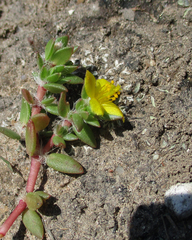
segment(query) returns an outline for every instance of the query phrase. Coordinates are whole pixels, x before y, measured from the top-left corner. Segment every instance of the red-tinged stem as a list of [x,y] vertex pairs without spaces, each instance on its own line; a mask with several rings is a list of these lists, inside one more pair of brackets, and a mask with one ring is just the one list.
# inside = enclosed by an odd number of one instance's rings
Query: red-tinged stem
[[[38,86],[36,98],[37,98],[40,103],[43,99],[46,93],[46,89],[42,86]],[[40,112],[42,108],[41,106],[36,105],[32,107],[32,114],[31,114],[32,116],[36,114],[40,113]]]
[[41,163],[39,157],[40,156],[35,156],[31,157],[31,164],[30,171],[27,183],[26,190],[28,192],[33,192],[34,190],[34,189],[36,182],[38,174],[40,169]]
[[25,209],[27,205],[23,200],[20,200],[19,203],[14,210],[3,224],[0,228],[0,237],[1,237],[5,236],[10,227],[11,227],[13,223],[17,218]]
[[62,125],[63,126],[71,127],[72,126],[71,122],[70,122],[67,120],[65,120]]
[[43,154],[47,153],[52,149],[54,145],[53,142],[53,138],[55,135],[54,133],[52,136],[44,147],[43,150]]

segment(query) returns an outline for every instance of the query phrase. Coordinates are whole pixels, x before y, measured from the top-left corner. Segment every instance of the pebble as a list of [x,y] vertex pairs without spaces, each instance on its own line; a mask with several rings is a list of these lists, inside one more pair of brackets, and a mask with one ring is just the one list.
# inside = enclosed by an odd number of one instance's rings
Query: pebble
[[135,17],[135,10],[134,12],[131,8],[129,9],[124,9],[120,12],[122,12],[122,15],[125,20],[134,21]]
[[189,217],[191,214],[192,216],[192,183],[179,183],[170,187],[170,189],[166,191],[165,196],[165,204],[168,208],[174,212],[176,216],[182,219]]

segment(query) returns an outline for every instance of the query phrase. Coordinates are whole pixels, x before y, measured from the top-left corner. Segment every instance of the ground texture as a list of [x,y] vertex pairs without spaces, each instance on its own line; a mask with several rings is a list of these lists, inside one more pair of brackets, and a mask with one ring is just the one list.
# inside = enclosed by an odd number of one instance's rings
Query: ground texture
[[[109,80],[113,80],[123,88],[119,103],[126,119],[125,123],[114,124],[103,127],[96,132],[98,145],[97,149],[92,149],[78,142],[67,148],[68,153],[80,162],[86,170],[86,174],[76,178],[59,173],[43,166],[39,175],[36,187],[49,193],[53,196],[44,206],[42,210],[46,234],[45,239],[83,240],[87,239],[108,240],[114,239],[119,240],[188,240],[192,239],[192,218],[182,220],[175,217],[164,205],[164,193],[171,186],[179,182],[192,182],[192,176],[192,68],[192,9],[178,6],[176,1],[146,0],[128,1],[102,0],[98,1],[50,0],[28,1],[5,0],[0,2],[0,125],[14,128],[14,123],[18,116],[20,108],[21,97],[20,88],[25,87],[34,93],[37,86],[32,79],[32,71],[37,70],[35,52],[43,53],[44,47],[49,39],[56,36],[70,35],[70,45],[76,45],[80,47],[73,60],[79,60],[82,66],[91,68],[96,71],[99,78],[103,77]],[[9,215],[25,192],[25,187],[29,171],[30,161],[27,157],[25,150],[21,144],[1,136],[0,143],[0,155],[8,159],[14,167],[14,174],[0,161],[0,221],[3,222]],[[19,217],[4,239],[8,240],[37,239],[24,228]],[[33,40],[33,48],[28,42]]]

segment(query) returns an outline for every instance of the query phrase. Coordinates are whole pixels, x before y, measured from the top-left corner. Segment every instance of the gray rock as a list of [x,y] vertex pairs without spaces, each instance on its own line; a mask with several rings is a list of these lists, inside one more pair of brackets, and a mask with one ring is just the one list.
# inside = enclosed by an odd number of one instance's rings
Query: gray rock
[[170,189],[166,191],[165,196],[165,205],[175,213],[178,217],[182,218],[186,218],[192,215],[192,183],[178,183],[170,188]]
[[124,9],[120,12],[122,12],[122,16],[123,16],[125,20],[134,21],[135,15],[135,11],[134,11],[131,9]]

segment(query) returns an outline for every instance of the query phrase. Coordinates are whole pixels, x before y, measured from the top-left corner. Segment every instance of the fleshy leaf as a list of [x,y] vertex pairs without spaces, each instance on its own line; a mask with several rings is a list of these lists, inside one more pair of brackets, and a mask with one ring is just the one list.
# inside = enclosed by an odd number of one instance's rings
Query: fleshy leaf
[[63,71],[65,66],[63,65],[58,65],[50,69],[50,74],[57,73],[59,73]]
[[0,155],[0,159],[1,159],[5,162],[9,169],[13,172],[13,169],[9,161],[8,161],[4,158],[1,156]]
[[55,170],[65,173],[72,174],[80,174],[84,173],[83,167],[76,161],[71,157],[66,155],[55,153],[51,153],[53,154],[48,155],[46,163],[47,163],[47,165]]
[[54,101],[55,101],[56,98],[55,97],[52,97],[44,99],[41,101],[42,104],[46,106],[49,105]]
[[85,103],[84,103],[83,99],[78,99],[78,100],[75,104],[75,108],[76,110],[80,110],[84,108],[85,107]]
[[87,124],[88,122],[88,124],[96,127],[100,127],[100,123],[99,122],[94,116],[90,114],[86,120],[85,120]]
[[69,133],[65,135],[64,134],[63,139],[66,141],[73,141],[78,140],[78,137],[72,133]]
[[70,76],[65,77],[59,80],[59,83],[64,83],[68,82],[70,84],[83,84],[84,80],[83,79],[79,77],[74,75],[70,75]]
[[30,118],[31,114],[31,109],[29,104],[23,97],[22,99],[21,107],[20,116],[20,122],[24,124],[28,124],[27,123]]
[[0,127],[0,133],[4,134],[5,135],[10,138],[14,139],[19,140],[21,139],[20,135],[13,131],[4,127]]
[[66,63],[70,58],[73,53],[73,48],[71,47],[66,47],[58,50],[52,55],[51,60],[55,65],[61,65]]
[[85,120],[87,120],[89,116],[89,113],[85,111],[79,111],[77,112],[79,115],[80,116]]
[[51,75],[50,75],[46,78],[48,82],[53,83],[57,82],[59,79],[61,75],[61,73],[55,73]]
[[37,213],[38,212],[27,209],[23,212],[22,216],[22,220],[25,226],[31,233],[37,237],[37,238],[42,239],[44,235],[44,229],[43,224],[41,218]]
[[56,83],[47,83],[49,84],[44,84],[43,88],[44,86],[44,88],[52,93],[57,93],[55,94],[60,93],[66,91],[67,92],[68,91],[67,88],[60,84]]
[[85,85],[83,85],[81,93],[81,98],[84,99],[88,99],[89,97],[86,92],[85,87]]
[[43,80],[45,80],[48,75],[48,71],[46,67],[44,66],[43,66],[40,72],[40,78]]
[[68,75],[75,71],[78,67],[79,66],[75,66],[74,65],[70,66],[64,66],[64,68],[62,72],[64,75]]
[[60,84],[63,84],[70,83],[70,79],[67,79],[63,78],[61,79],[56,83]]
[[46,61],[50,59],[54,51],[54,47],[55,41],[54,39],[50,39],[45,48],[45,59]]
[[27,124],[26,131],[26,135],[25,139],[26,145],[26,149],[29,156],[33,156],[33,155],[35,152],[36,148],[37,138],[36,133],[35,126],[32,120],[30,119]]
[[33,97],[27,89],[22,88],[21,90],[22,94],[22,95],[26,101],[30,104],[34,104],[35,102],[34,98]]
[[43,80],[45,80],[48,75],[48,71],[46,67],[44,65],[41,69],[40,74],[40,78]]
[[42,199],[37,193],[33,192],[29,192],[28,194],[27,192],[26,198],[26,202],[27,206],[29,209],[34,211],[38,209],[43,205],[43,201]]
[[36,191],[35,193],[39,195],[43,200],[46,200],[50,198],[50,195],[48,193],[41,191]]
[[66,146],[64,139],[58,136],[54,136],[53,139],[53,144],[57,147],[61,147],[65,148]]
[[79,139],[90,146],[94,148],[96,148],[96,141],[92,131],[90,127],[85,123],[84,122],[82,130],[79,132],[77,131],[75,127],[73,127],[73,130]]
[[37,54],[37,64],[40,70],[41,70],[42,67],[44,63],[42,58],[38,52]]
[[56,128],[56,134],[59,136],[65,136],[63,135],[67,134],[67,129],[66,128],[61,126],[62,125],[57,125]]
[[35,114],[35,115],[31,117],[31,119],[33,122],[34,123],[36,132],[38,132],[46,128],[48,125],[50,121],[50,119],[47,115],[43,113],[38,113],[40,114]]
[[55,115],[59,116],[57,115],[59,115],[58,110],[58,105],[56,104],[51,104],[45,107],[46,111],[47,111],[52,114]]
[[58,37],[55,42],[55,43],[60,42],[62,43],[63,47],[66,47],[68,43],[69,37],[70,36],[64,36],[62,37]]
[[72,116],[73,123],[78,132],[80,132],[82,130],[84,123],[83,118],[77,113],[73,113]]
[[70,109],[70,106],[68,102],[66,102],[66,92],[62,92],[60,96],[60,97],[58,105],[58,111],[60,116],[64,118],[66,117]]

